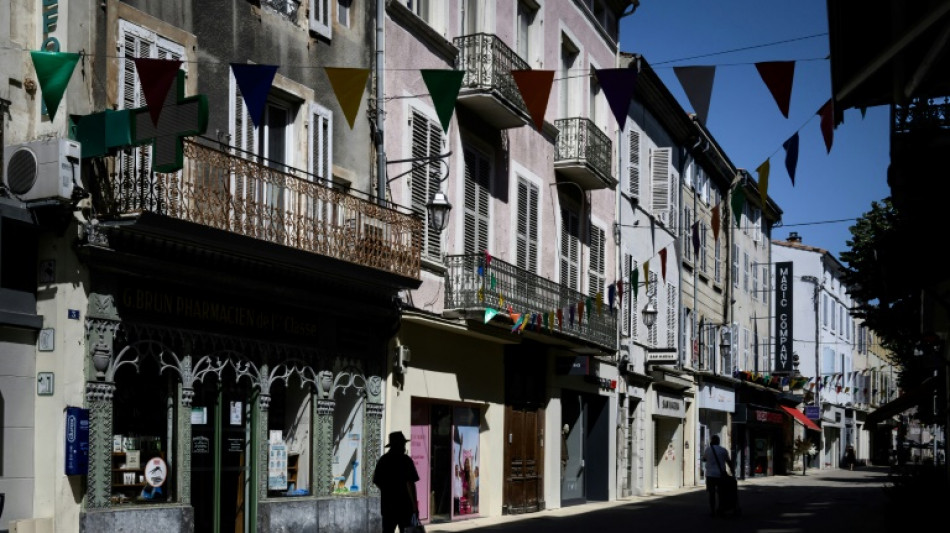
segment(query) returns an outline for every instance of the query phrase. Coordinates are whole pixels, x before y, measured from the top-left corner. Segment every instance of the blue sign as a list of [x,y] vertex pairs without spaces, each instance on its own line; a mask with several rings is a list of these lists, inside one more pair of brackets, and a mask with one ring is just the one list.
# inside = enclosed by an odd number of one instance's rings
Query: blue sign
[[820,410],[819,406],[813,406],[805,405],[804,410],[805,416],[809,419],[814,420],[818,420],[820,417]]
[[89,410],[77,407],[66,407],[65,446],[65,472],[66,476],[79,475],[87,475],[88,471],[89,427]]

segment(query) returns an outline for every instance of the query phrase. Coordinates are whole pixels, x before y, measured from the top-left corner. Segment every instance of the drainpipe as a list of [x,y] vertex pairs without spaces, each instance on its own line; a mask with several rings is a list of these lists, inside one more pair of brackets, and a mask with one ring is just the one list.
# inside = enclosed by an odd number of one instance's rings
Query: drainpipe
[[385,0],[376,0],[376,59],[375,66],[376,88],[376,114],[375,121],[376,129],[377,197],[377,204],[386,205],[386,186],[387,182],[386,163],[386,158],[384,146],[384,62],[385,40],[384,35],[385,13]]

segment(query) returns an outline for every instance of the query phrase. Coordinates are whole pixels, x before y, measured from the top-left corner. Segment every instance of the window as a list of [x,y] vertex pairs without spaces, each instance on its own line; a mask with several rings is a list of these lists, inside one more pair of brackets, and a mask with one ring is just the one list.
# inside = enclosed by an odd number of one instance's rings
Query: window
[[624,283],[623,290],[619,295],[621,300],[621,334],[626,336],[630,333],[631,309],[631,301],[633,293],[637,288],[631,286],[632,280],[627,277],[631,271],[632,265],[632,256],[628,254],[624,254],[623,259],[623,270],[621,276],[622,279],[627,279],[627,283]]
[[667,283],[666,321],[667,327],[667,347],[671,348],[676,346],[676,341],[675,337],[677,330],[677,322],[676,318],[677,302],[676,295],[677,293],[675,284]]
[[559,90],[559,114],[558,118],[568,118],[573,116],[574,94],[573,86],[575,83],[571,71],[574,67],[579,54],[579,49],[567,36],[562,34],[560,71],[557,76],[562,81],[558,84]]
[[[424,217],[423,232],[422,256],[430,260],[441,261],[442,249],[441,234],[431,229],[429,225],[426,205],[440,188],[440,165],[415,165],[410,176],[410,184],[412,200],[412,209]],[[443,139],[443,133],[439,123],[428,118],[420,112],[413,110],[411,122],[412,140],[411,157],[417,159],[441,155]]]
[[460,4],[462,8],[463,32],[464,35],[473,35],[481,31],[481,24],[480,17],[481,13],[479,7],[480,0],[464,0]]
[[312,449],[310,437],[313,433],[312,408],[313,398],[309,388],[304,386],[298,374],[292,372],[286,384],[280,380],[273,384],[271,390],[271,401],[268,408],[268,441],[270,454],[285,454],[287,472],[285,478],[268,476],[268,498],[291,496],[295,490],[311,490],[311,479]]
[[537,273],[538,239],[539,193],[538,186],[519,176],[517,194],[517,251],[517,266],[530,272]]
[[670,162],[671,152],[670,148],[658,148],[652,151],[651,170],[651,176],[653,196],[652,199],[652,207],[653,213],[659,220],[665,224],[670,224],[670,213],[672,205],[670,172],[669,168]]
[[753,265],[752,270],[752,291],[751,298],[753,301],[758,300],[759,296],[759,277],[758,275],[759,269]]
[[722,244],[720,240],[714,240],[714,280],[717,284],[722,282],[722,260],[721,256],[722,250]]
[[632,198],[639,199],[640,195],[640,132],[631,128],[628,133],[628,191]]
[[333,154],[332,149],[332,114],[330,110],[316,104],[311,104],[310,136],[309,141],[310,165],[309,172],[316,179],[328,182],[332,180]]
[[822,294],[822,325],[827,328],[829,324],[828,325],[829,311],[829,300],[827,294]]
[[737,244],[732,244],[733,251],[732,260],[732,276],[733,284],[734,288],[738,289],[739,285],[739,266],[740,250]]
[[337,11],[337,20],[340,25],[344,27],[350,27],[351,12],[353,0],[338,0]]
[[491,171],[489,158],[480,152],[467,146],[464,150],[465,176],[464,226],[464,253],[468,254],[485,252],[489,247],[489,215]]
[[751,358],[750,347],[751,344],[750,339],[751,336],[748,328],[742,328],[742,350],[744,365],[747,370],[751,370],[755,369],[754,363]]
[[261,0],[260,4],[269,7],[278,13],[290,20],[296,22],[299,8],[300,8],[301,0]]
[[708,256],[707,240],[708,226],[704,223],[700,223],[698,228],[700,241],[700,255],[699,260],[701,272],[706,273],[707,271],[707,254]]
[[[684,257],[687,261],[693,261],[694,252],[694,248],[692,240],[692,231],[688,231],[682,233],[681,238],[683,243]],[[685,227],[692,229],[693,225],[693,210],[689,207],[684,207],[684,217]]]
[[[658,287],[657,286],[657,274],[651,270],[649,273],[649,289],[647,296],[649,303],[653,305],[654,309],[658,309],[657,302]],[[659,324],[659,321],[655,321],[653,325],[649,328],[647,333],[648,337],[647,342],[650,347],[657,347],[657,332]]]
[[571,289],[579,292],[579,273],[580,243],[580,221],[577,213],[566,208],[562,208],[561,247],[560,267],[561,283],[567,286]]
[[743,291],[748,293],[750,289],[750,264],[748,252],[743,251]]
[[590,229],[589,264],[588,294],[595,297],[599,292],[603,297],[605,284],[605,233],[602,228],[592,225]]
[[530,55],[533,51],[534,43],[532,42],[533,34],[533,27],[537,17],[538,7],[531,2],[524,0],[519,0],[517,7],[517,17],[516,40],[517,50],[520,57],[531,65],[531,59]]
[[340,383],[349,384],[336,389],[333,394],[335,405],[333,420],[333,454],[331,475],[334,483],[333,494],[351,494],[355,492],[364,492],[367,480],[362,478],[358,466],[363,463],[362,457],[365,411],[365,393],[360,384],[366,383],[363,376],[355,373]]
[[310,31],[328,39],[331,38],[332,32],[330,9],[330,4],[331,0],[311,0],[311,4],[309,12]]

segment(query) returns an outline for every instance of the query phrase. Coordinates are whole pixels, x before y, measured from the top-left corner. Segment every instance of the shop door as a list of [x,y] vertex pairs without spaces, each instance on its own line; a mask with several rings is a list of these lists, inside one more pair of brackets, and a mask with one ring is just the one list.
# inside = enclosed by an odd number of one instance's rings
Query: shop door
[[585,457],[587,405],[579,394],[564,390],[562,397],[562,458],[561,501],[562,505],[572,505],[586,502],[586,494]]
[[541,442],[542,438],[540,409],[518,408],[506,405],[505,418],[506,439],[505,444],[505,469],[504,506],[508,514],[515,514],[540,511],[541,507],[543,486]]
[[680,424],[678,419],[671,419],[657,418],[655,422],[655,469],[656,475],[655,488],[677,488],[681,485],[683,472],[682,467],[683,462],[682,457],[682,438],[680,430]]
[[200,387],[196,390],[193,402],[192,425],[192,504],[194,508],[195,530],[216,533],[243,533],[251,531],[247,501],[252,493],[248,461],[250,445],[250,395],[247,388],[233,383],[229,384],[215,383]]

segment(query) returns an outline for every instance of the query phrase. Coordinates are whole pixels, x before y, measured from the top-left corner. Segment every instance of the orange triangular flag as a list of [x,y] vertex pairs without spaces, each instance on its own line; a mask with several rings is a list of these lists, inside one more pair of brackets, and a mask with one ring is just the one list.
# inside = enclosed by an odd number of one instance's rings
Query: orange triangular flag
[[555,73],[553,70],[511,70],[512,74],[526,106],[538,131],[541,131]]
[[659,254],[661,261],[661,274],[664,281],[666,280],[666,276],[667,254],[667,249],[665,248],[660,250]]
[[348,68],[324,67],[341,109],[351,129],[353,128],[356,116],[358,112],[370,70],[362,68]]
[[784,117],[788,119],[789,113],[790,95],[792,88],[795,64],[795,61],[773,61],[756,63],[755,65],[761,77],[770,91]]
[[715,241],[718,242],[719,235],[720,229],[720,219],[721,217],[719,205],[718,203],[717,205],[713,207],[711,217],[712,218],[711,223]]
[[756,170],[758,177],[758,189],[760,196],[762,208],[765,208],[767,201],[768,182],[770,170],[770,160],[768,159],[760,165]]

